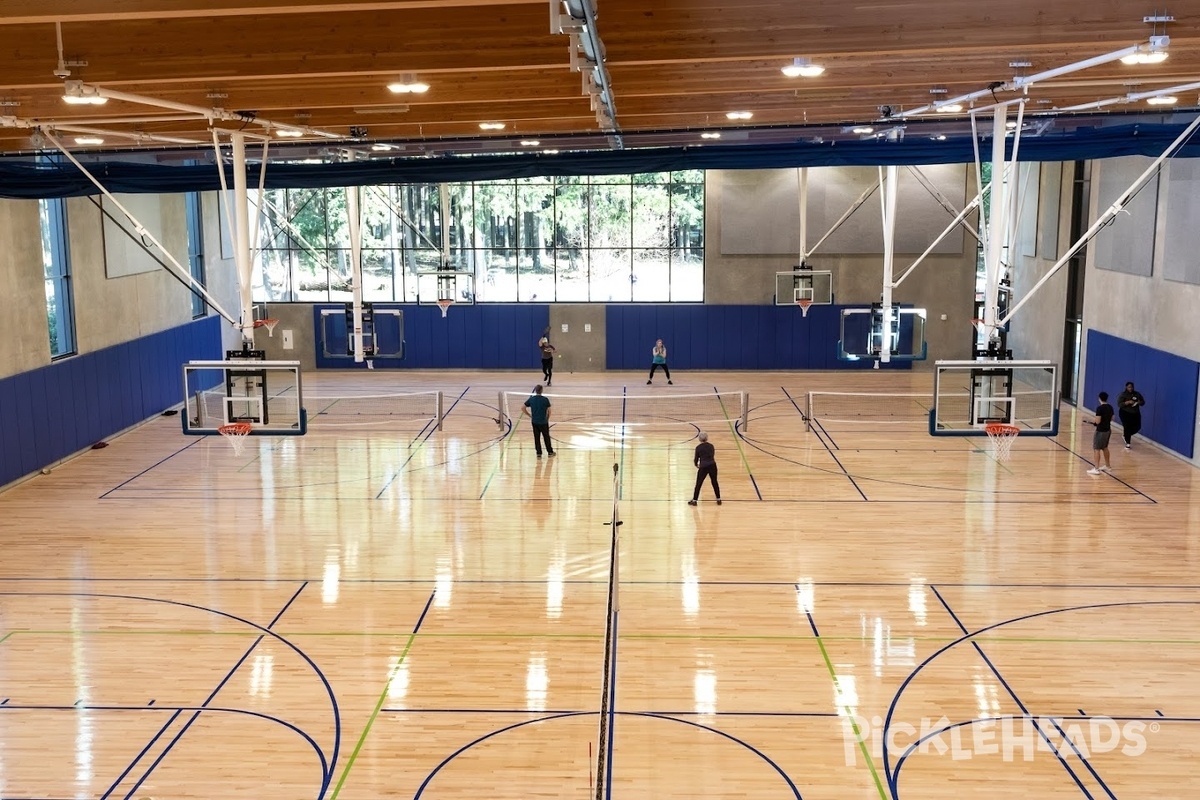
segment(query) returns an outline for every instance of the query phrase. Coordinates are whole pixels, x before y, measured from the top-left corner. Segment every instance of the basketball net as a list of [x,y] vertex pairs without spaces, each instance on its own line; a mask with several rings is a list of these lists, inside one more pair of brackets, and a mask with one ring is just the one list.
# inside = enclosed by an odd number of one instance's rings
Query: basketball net
[[812,300],[800,299],[796,301],[796,305],[801,309],[803,317],[807,317],[807,315],[809,308],[812,304]]
[[277,319],[263,319],[254,321],[254,328],[265,327],[268,331],[269,336],[273,336],[273,331],[280,321]]
[[984,426],[991,443],[993,457],[998,461],[1008,461],[1011,454],[1012,446],[1020,432],[1020,427],[1003,423],[991,423]]
[[220,426],[217,430],[219,434],[229,442],[233,449],[235,456],[239,456],[243,453],[246,442],[246,437],[250,434],[252,427],[251,423],[241,422],[237,422]]
[[451,299],[438,299],[437,304],[441,311],[442,317],[446,319],[449,308],[453,305],[454,301]]

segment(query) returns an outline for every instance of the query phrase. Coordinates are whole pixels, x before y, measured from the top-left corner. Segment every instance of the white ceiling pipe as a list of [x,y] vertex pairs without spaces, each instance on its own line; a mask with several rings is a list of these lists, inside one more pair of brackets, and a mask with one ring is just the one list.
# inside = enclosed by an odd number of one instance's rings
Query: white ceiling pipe
[[[1027,88],[1041,81],[1116,61],[1128,56],[1144,52],[1158,51],[1165,48],[1165,42],[1156,45],[1154,39],[1163,39],[1167,37],[1154,37],[1150,43],[1142,43],[1088,59],[1048,70],[1029,76],[1018,76],[996,88],[996,90],[1013,91]],[[987,88],[941,101],[892,115],[889,119],[906,118],[936,112],[939,107],[955,104],[969,103],[979,98],[993,95],[993,89]]]

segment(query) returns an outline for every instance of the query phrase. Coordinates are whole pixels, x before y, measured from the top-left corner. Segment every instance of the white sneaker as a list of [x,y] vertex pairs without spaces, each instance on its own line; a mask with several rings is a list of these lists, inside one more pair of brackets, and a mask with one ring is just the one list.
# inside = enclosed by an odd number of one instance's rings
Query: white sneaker
[[1131,448],[1131,444],[1127,443],[1123,446],[1126,450],[1130,450]]
[[1107,466],[1103,466],[1099,467],[1099,471],[1106,473],[1111,473],[1112,472],[1111,467]]
[[1092,468],[1087,471],[1087,474],[1092,475],[1098,475],[1102,474],[1100,469],[1096,468]]

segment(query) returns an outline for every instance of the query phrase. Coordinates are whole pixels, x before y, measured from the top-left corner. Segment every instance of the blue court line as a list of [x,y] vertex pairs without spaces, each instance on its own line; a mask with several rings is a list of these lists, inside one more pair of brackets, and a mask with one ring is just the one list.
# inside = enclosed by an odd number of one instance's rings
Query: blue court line
[[[984,652],[978,641],[972,640],[971,644],[1019,708],[1026,718],[1033,719],[1032,715],[1011,686],[1005,679],[992,661]],[[1051,722],[1087,770],[1112,800],[1117,800],[1103,780],[1083,754],[1057,723],[1051,720]],[[931,584],[930,588],[962,632],[968,634],[968,630],[937,588]],[[1055,750],[1055,752],[1063,766],[1087,796],[1091,796],[1067,761]],[[1052,743],[1038,725],[1039,734],[1052,748]]]
[[805,422],[821,443],[827,449],[840,449],[830,437],[828,444],[823,436],[823,431],[820,427],[815,425],[815,421],[808,418],[785,387],[780,387],[786,398]]
[[606,762],[606,800],[612,800],[613,757],[615,740],[615,702],[617,679],[617,660],[619,610],[614,612],[613,619],[613,644],[609,690],[609,701],[608,744],[608,750]]
[[[436,425],[431,426],[432,422],[426,425],[427,430],[423,437],[419,433],[412,442],[417,445],[415,449],[409,444],[410,451],[407,458],[403,462],[395,471],[376,495],[374,499],[380,499],[418,453],[422,450],[424,445],[437,429]],[[454,401],[449,408],[444,411],[443,420],[448,417],[469,390],[471,386],[467,386]]]
[[149,467],[137,473],[116,486],[111,488],[99,496],[98,499],[105,499],[111,494],[121,489],[125,486],[160,466],[186,450],[197,445],[207,437],[194,437],[194,440],[168,455]]
[[239,623],[260,631],[294,652],[307,663],[320,680],[330,700],[334,721],[334,741],[331,759],[323,777],[322,790],[318,796],[323,795],[339,751],[341,731],[340,716],[336,698],[328,679],[312,659],[302,650],[288,639],[273,631],[247,619],[216,609],[175,600],[133,595],[89,592],[44,592],[33,591],[11,592],[0,592],[0,596],[33,597],[53,596],[58,597],[78,597],[137,601],[177,606],[219,616]]
[[[848,471],[834,452],[838,448],[832,437],[823,429],[817,420],[809,420],[812,429],[818,433],[818,438],[838,467],[854,488],[860,495],[863,501],[870,501],[855,479]],[[785,394],[800,415],[804,419],[804,414],[787,391],[783,389]],[[822,434],[828,438],[828,443],[822,438]]]
[[[1106,476],[1115,480],[1152,503],[1158,504],[1158,501],[1148,495],[1127,482],[1110,473]],[[1067,452],[1075,456],[1085,463],[1092,464],[1092,462],[1084,456],[1059,441],[1054,437],[1051,442]]]
[[[462,746],[441,761],[423,780],[414,796],[414,800],[419,800],[435,777],[455,758],[475,746],[494,737],[528,725],[539,724],[579,716],[588,716],[597,715],[596,711],[589,712],[573,712],[553,713],[534,719],[521,721],[489,732]],[[682,724],[716,734],[748,750],[765,762],[786,782],[795,800],[803,800],[792,779],[779,765],[760,750],[743,740],[716,728],[687,720],[650,713],[634,712],[616,712],[623,716],[640,717]]]
[[[642,711],[625,711],[621,714],[652,715],[674,717],[701,716],[758,717],[814,718],[835,718],[840,716],[835,712],[742,711],[644,710]],[[536,710],[515,708],[511,709],[501,708],[385,708],[381,712],[408,714],[461,714],[484,715],[488,714],[509,715],[545,714],[558,715],[575,715],[596,713],[579,709],[540,709]]]
[[[197,710],[193,711],[190,718],[167,744],[125,796],[125,800],[130,800],[141,786],[145,782],[187,731],[199,718],[205,707],[209,706],[223,687],[236,673],[265,636],[259,635],[243,655],[228,672]],[[102,796],[101,800],[110,796],[126,775],[141,759],[163,734],[167,726],[165,726],[151,740],[107,792]],[[267,626],[268,630],[273,627],[306,587],[308,583],[304,582]]]
[[[909,685],[921,671],[941,655],[963,643],[996,629],[1021,622],[1046,616],[1076,611],[1139,607],[1146,606],[1200,606],[1200,601],[1164,600],[1152,600],[1150,601],[1138,601],[1091,604],[1053,609],[1027,614],[995,623],[965,635],[945,645],[930,655],[915,668],[904,680],[891,701],[884,725],[884,737],[882,745],[885,773],[889,773],[889,786],[899,777],[897,773],[890,771],[890,760],[886,734],[901,696]],[[964,584],[940,584],[943,586]]]

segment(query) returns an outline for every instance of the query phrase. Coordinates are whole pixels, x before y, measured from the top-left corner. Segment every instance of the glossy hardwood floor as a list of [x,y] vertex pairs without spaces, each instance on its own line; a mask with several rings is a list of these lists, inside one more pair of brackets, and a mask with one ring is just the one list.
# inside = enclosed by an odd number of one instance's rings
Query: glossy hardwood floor
[[696,428],[687,425],[555,426],[556,458],[535,459],[527,421],[503,431],[494,423],[498,390],[527,388],[539,375],[531,373],[329,373],[306,376],[306,391],[333,394],[443,389],[448,412],[442,432],[422,424],[329,430],[316,421],[305,437],[253,437],[240,457],[217,437],[184,437],[177,418],[160,418],[0,495],[0,799],[33,798],[476,798],[593,797],[615,462],[620,466],[621,567],[612,713],[611,798],[759,798],[1191,797],[1200,781],[1200,487],[1196,470],[1142,442],[1113,452],[1113,475],[1088,476],[1091,431],[1065,406],[1058,439],[1021,438],[1007,464],[991,459],[984,439],[929,437],[921,420],[830,410],[807,432],[800,411],[809,390],[929,392],[933,376],[923,373],[675,373],[675,386],[645,386],[642,374],[557,375],[553,393],[673,396],[722,390],[750,391],[750,426],[741,437],[727,425],[705,425],[717,449],[723,506],[706,486],[697,507],[689,507]]

